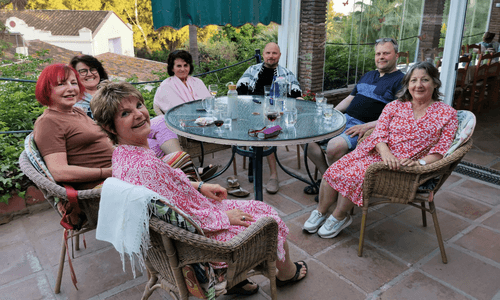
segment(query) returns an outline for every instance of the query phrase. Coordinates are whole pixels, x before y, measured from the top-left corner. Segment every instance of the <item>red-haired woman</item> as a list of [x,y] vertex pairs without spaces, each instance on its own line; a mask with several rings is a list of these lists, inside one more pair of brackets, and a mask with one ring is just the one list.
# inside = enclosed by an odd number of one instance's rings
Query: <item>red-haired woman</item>
[[64,64],[54,64],[46,67],[39,76],[36,86],[35,96],[39,103],[48,107],[36,121],[34,127],[34,138],[37,146],[49,170],[57,182],[69,183],[77,189],[87,189],[95,186],[111,175],[111,160],[113,147],[106,135],[95,122],[80,109],[73,107],[85,90],[74,68]]

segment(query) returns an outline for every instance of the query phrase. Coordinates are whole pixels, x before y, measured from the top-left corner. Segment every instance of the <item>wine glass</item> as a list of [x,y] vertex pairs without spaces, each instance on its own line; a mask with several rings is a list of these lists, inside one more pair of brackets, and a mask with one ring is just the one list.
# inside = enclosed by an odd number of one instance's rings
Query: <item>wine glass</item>
[[210,94],[214,97],[217,95],[218,89],[218,85],[216,84],[210,84],[209,86],[209,90]]
[[270,122],[271,126],[276,119],[277,119],[279,114],[277,106],[273,104],[270,104],[266,106],[265,115]]
[[215,132],[219,134],[219,135],[223,133],[222,128],[221,128],[227,115],[227,106],[218,103],[215,105],[214,114],[215,119],[214,122],[215,126],[216,124],[217,129]]

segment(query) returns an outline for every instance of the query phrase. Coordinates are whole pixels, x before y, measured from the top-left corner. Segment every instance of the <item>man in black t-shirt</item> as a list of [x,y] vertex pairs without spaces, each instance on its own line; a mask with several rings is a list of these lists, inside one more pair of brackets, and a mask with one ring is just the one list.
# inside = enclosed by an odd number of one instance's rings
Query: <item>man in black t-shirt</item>
[[[263,56],[264,62],[249,67],[242,76],[237,83],[237,89],[238,95],[264,95],[264,86],[271,85],[274,79],[279,77],[283,77],[291,84],[291,88],[287,96],[295,98],[301,97],[302,92],[295,76],[292,72],[283,67],[278,64],[281,55],[279,47],[276,43],[271,42],[266,45],[263,52]],[[279,186],[278,176],[276,166],[276,160],[274,154],[268,155],[268,160],[270,171],[270,177],[265,189],[272,194],[278,192]]]

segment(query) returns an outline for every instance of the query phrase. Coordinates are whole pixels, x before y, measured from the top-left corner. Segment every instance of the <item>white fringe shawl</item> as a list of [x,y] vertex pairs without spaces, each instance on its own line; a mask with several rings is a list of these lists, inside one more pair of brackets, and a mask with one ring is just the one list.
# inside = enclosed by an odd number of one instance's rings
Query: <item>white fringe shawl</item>
[[102,189],[96,234],[97,239],[112,243],[115,248],[119,253],[121,258],[124,272],[125,272],[125,262],[124,255],[128,253],[134,278],[136,277],[135,266],[135,261],[137,260],[141,273],[145,268],[145,264],[144,260],[147,255],[147,250],[150,244],[149,233],[149,222],[150,214],[148,211],[148,204],[153,199],[158,199],[162,198],[160,195],[144,187],[130,184],[115,178],[108,178],[105,181]]

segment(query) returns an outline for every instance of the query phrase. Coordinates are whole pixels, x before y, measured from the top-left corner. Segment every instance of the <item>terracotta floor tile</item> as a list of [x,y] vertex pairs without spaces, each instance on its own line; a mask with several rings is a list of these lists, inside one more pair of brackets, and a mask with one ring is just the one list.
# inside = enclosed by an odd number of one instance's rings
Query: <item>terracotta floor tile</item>
[[487,206],[481,204],[461,195],[448,191],[443,191],[436,194],[435,199],[435,205],[440,208],[445,209],[449,211],[462,216],[471,220],[474,220],[483,215],[491,209]]
[[467,180],[458,186],[454,187],[453,191],[459,194],[468,196],[477,200],[494,206],[500,204],[500,196],[499,198],[500,190],[500,186],[493,186],[489,185],[473,180]]
[[373,292],[408,268],[397,260],[374,248],[369,245],[365,245],[362,257],[358,257],[358,239],[351,239],[344,243],[340,244],[317,257],[322,262],[340,275],[345,277],[363,289],[367,293]]
[[[470,225],[470,223],[446,213],[438,210],[437,214],[441,232],[444,240],[447,240],[454,236],[465,228]],[[423,227],[422,219],[422,215],[420,210],[415,208],[415,209],[408,210],[395,218],[399,221],[405,223],[411,226],[417,227],[422,230],[434,236],[436,234],[433,221],[431,214],[427,213],[427,227]]]
[[[303,280],[294,284],[279,288],[278,289],[278,299],[347,299],[351,300],[360,299],[366,299],[365,295],[354,288],[347,282],[341,279],[327,268],[313,260],[307,260],[308,269],[309,273]],[[270,290],[268,286],[264,289],[270,296]]]
[[368,240],[378,245],[404,260],[413,263],[419,260],[431,252],[438,247],[437,239],[414,229],[414,228],[389,219],[366,231],[365,236],[365,240]]
[[22,224],[24,219],[25,218],[20,218],[12,221],[6,224],[0,225],[0,248],[10,245],[27,241],[28,237],[24,228]]
[[381,300],[398,299],[413,300],[411,299],[419,300],[423,299],[444,300],[455,299],[453,300],[469,299],[446,286],[430,278],[419,272],[414,272],[392,287],[382,293],[380,297]]
[[300,181],[296,181],[294,182],[289,184],[284,187],[285,188],[280,189],[280,193],[292,198],[296,201],[305,206],[308,206],[317,205],[317,203],[314,199],[316,195],[309,195],[304,193],[303,190],[307,185],[307,184]]
[[[488,165],[496,159],[498,157],[495,155],[490,153],[486,153],[481,150],[475,149],[473,148],[467,153],[463,159],[464,161],[483,166],[487,166]],[[474,144],[475,142],[477,140],[474,140]]]
[[[63,227],[61,226],[59,222],[61,218],[58,214],[54,209],[50,209],[37,214],[29,215],[23,220],[23,225],[25,228],[27,234],[31,237],[35,237],[51,232],[58,231],[62,231]],[[56,222],[53,222],[55,218]]]
[[[272,206],[282,213],[282,214],[287,215],[298,211],[302,208],[300,206],[292,201],[281,195],[281,191],[276,194],[271,194],[265,193],[264,196],[264,202]],[[285,190],[288,186],[288,185],[280,188],[280,190]]]
[[5,284],[20,279],[38,272],[42,271],[42,267],[37,257],[37,254],[29,243],[16,243],[0,248],[1,257],[0,262],[0,285]]
[[[126,272],[123,271],[119,254],[114,248],[81,257],[78,259],[73,260],[73,264],[77,278],[79,290],[75,290],[70,277],[68,264],[66,263],[61,285],[61,296],[65,296],[71,299],[87,299],[118,286],[134,278],[131,271],[130,261],[126,258],[125,265]],[[137,277],[142,277],[141,272],[136,271]],[[57,270],[56,268],[53,275],[55,279]],[[101,279],[104,273],[106,280]],[[148,278],[143,275],[144,281]]]
[[12,285],[0,288],[0,294],[2,299],[5,300],[33,299],[48,299],[46,300],[56,299],[52,292],[51,288],[47,279],[43,274],[40,274],[35,277],[27,279]]
[[483,227],[477,227],[465,235],[455,242],[456,244],[488,258],[500,263],[500,234]]
[[[106,298],[106,300],[136,300],[141,298],[143,294],[146,282],[137,286],[129,288],[110,297]],[[164,290],[158,287],[151,295],[148,299],[151,300],[156,300],[171,299],[170,295]]]
[[453,172],[443,184],[441,188],[439,189],[442,190],[447,189],[448,187],[456,182],[461,181],[463,177],[460,176],[454,173]]
[[375,208],[374,210],[380,213],[384,214],[388,216],[391,216],[403,210],[409,209],[410,208],[406,205],[394,204],[388,204],[386,205],[381,205],[377,207],[373,207]]
[[500,171],[500,162],[498,162],[496,163],[491,166],[490,167],[490,168],[498,171],[499,169]]
[[[382,214],[377,211],[369,211],[367,215],[366,227],[368,227],[375,222],[377,222],[387,217],[386,215]],[[353,221],[349,228],[352,232],[359,232],[360,230],[361,223],[362,217],[362,212],[357,210],[355,210],[355,214],[353,216]]]
[[495,229],[500,230],[500,212],[498,212],[496,213],[484,221],[483,224],[487,226],[491,227]]
[[465,253],[459,251],[452,248],[447,248],[448,264],[442,264],[440,256],[434,257],[422,267],[423,271],[446,282],[456,288],[463,291],[469,295],[478,299],[490,299],[500,291],[500,286],[497,279],[500,278],[500,269],[490,265]]
[[[57,266],[59,263],[60,254],[62,243],[63,230],[57,231],[42,235],[33,240],[33,244],[38,253],[43,264],[47,263],[51,266]],[[80,239],[80,250],[75,250],[74,253],[75,261],[80,257],[93,253],[95,251],[108,247],[112,247],[110,243],[101,241],[95,239],[95,230],[85,233],[85,237],[87,248],[84,247],[82,236]],[[71,240],[68,240],[68,245],[71,256],[72,253],[72,245]]]

